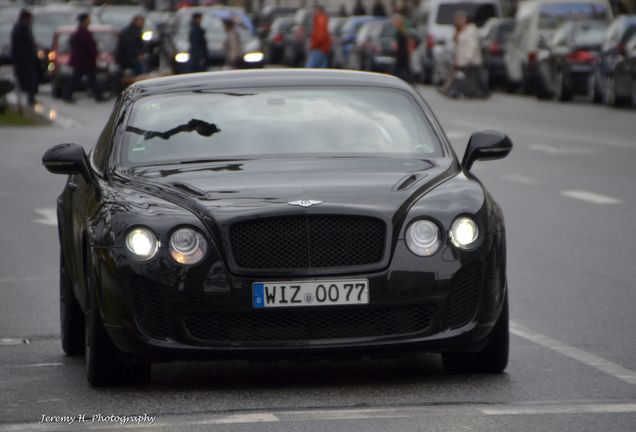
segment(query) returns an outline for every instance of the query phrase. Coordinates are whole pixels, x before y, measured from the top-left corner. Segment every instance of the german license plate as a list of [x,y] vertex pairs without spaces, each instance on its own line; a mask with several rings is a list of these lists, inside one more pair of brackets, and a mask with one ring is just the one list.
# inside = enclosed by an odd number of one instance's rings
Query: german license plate
[[369,297],[368,280],[361,279],[356,280],[312,281],[257,282],[252,284],[253,298],[253,308],[292,307],[340,305],[369,304]]

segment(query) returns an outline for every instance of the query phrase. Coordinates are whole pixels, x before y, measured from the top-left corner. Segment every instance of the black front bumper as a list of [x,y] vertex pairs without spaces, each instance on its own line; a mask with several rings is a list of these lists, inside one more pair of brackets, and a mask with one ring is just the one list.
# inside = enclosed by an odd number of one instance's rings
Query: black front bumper
[[369,282],[370,301],[369,305],[311,307],[256,310],[252,308],[252,283],[273,280],[289,280],[318,279],[291,275],[287,277],[242,277],[227,272],[219,260],[197,274],[192,268],[188,273],[162,257],[149,269],[138,263],[131,263],[120,249],[112,248],[94,248],[100,312],[106,328],[116,346],[126,358],[141,361],[163,361],[197,359],[256,359],[351,355],[384,355],[388,353],[408,351],[476,351],[484,345],[500,313],[505,293],[505,281],[503,233],[497,233],[484,238],[477,250],[461,253],[447,246],[430,258],[420,258],[410,254],[400,239],[388,268],[370,273],[319,277],[327,280],[367,278]]

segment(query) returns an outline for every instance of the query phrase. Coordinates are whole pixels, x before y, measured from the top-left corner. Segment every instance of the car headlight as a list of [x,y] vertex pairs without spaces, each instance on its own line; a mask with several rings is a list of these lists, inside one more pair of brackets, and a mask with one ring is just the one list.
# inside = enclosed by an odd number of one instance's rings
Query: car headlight
[[175,55],[175,61],[178,63],[187,63],[190,59],[190,54],[187,52],[180,52]]
[[190,228],[179,228],[170,236],[170,254],[175,261],[181,264],[188,265],[198,264],[205,256],[207,251],[207,243],[203,236],[198,232]]
[[153,31],[149,30],[147,30],[143,32],[141,36],[142,40],[143,40],[147,42],[152,40],[153,38]]
[[159,243],[154,233],[150,229],[143,227],[138,227],[131,230],[126,236],[125,245],[127,250],[132,258],[138,261],[146,261],[151,259],[156,253],[159,247]]
[[430,256],[437,252],[441,243],[440,236],[440,231],[437,225],[433,222],[429,220],[416,220],[409,225],[406,231],[406,244],[411,252],[419,256]]
[[451,224],[450,236],[452,244],[456,247],[462,249],[470,249],[474,247],[479,237],[479,230],[475,221],[468,217],[459,217]]
[[247,63],[257,63],[263,61],[265,55],[261,52],[249,52],[251,53],[247,53],[243,56],[243,60]]

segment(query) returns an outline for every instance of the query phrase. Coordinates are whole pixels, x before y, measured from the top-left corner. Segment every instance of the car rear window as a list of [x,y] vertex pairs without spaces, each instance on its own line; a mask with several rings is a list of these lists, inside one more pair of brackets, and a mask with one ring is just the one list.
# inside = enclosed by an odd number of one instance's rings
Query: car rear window
[[488,19],[498,16],[496,6],[492,3],[467,3],[455,3],[441,4],[439,7],[436,22],[437,24],[448,25],[453,25],[455,14],[461,11],[465,13],[468,19],[479,27],[481,27]]
[[601,45],[605,36],[605,32],[606,28],[603,26],[586,26],[579,29],[574,33],[573,37],[573,41],[574,45]]
[[556,29],[563,23],[567,21],[590,20],[595,19],[604,20],[608,20],[608,11],[605,5],[596,3],[565,3],[561,4],[546,4],[542,5],[539,14],[539,29],[550,30]]
[[399,90],[359,87],[305,87],[295,88],[247,89],[180,93],[146,96],[134,103],[120,151],[120,161],[123,166],[174,164],[185,160],[199,160],[298,156],[302,154],[341,157],[355,156],[366,157],[380,157],[393,154],[428,157],[442,156],[441,146],[426,115],[410,94]]

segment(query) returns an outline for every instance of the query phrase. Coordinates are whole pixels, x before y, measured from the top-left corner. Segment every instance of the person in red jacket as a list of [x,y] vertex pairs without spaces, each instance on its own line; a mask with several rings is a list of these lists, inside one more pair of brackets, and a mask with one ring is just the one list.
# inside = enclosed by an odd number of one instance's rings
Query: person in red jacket
[[310,52],[306,64],[306,68],[328,68],[328,58],[331,48],[331,41],[329,31],[328,29],[329,17],[325,12],[322,6],[317,5],[314,7],[313,26],[313,31],[311,37]]
[[93,36],[89,30],[90,18],[88,14],[83,13],[78,16],[78,28],[72,35],[70,41],[70,55],[69,64],[73,69],[73,74],[66,87],[64,99],[69,102],[73,102],[73,93],[79,85],[83,76],[87,76],[88,85],[97,101],[104,100],[98,88],[96,80],[96,63],[98,52],[97,45]]

